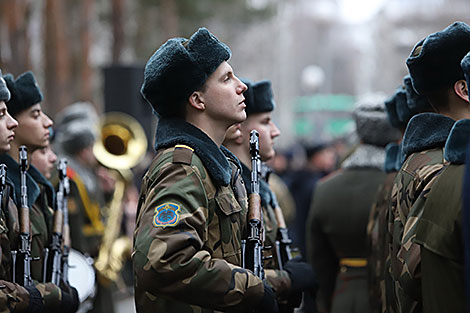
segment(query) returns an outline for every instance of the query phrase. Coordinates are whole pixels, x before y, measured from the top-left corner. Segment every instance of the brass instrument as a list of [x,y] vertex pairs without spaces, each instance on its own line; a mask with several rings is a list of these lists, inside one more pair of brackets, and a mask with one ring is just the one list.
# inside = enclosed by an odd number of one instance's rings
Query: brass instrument
[[114,112],[106,114],[99,124],[100,135],[93,148],[94,155],[99,162],[106,167],[113,170],[116,179],[116,183],[112,199],[108,207],[105,212],[105,216],[107,217],[99,253],[94,265],[99,274],[98,276],[101,283],[109,284],[111,282],[119,283],[119,274],[127,257],[129,257],[132,247],[131,239],[126,236],[120,236],[121,223],[123,214],[123,209],[122,204],[127,185],[132,179],[132,173],[130,169],[139,163],[143,158],[147,150],[147,139],[144,131],[140,124],[132,117],[126,114]]

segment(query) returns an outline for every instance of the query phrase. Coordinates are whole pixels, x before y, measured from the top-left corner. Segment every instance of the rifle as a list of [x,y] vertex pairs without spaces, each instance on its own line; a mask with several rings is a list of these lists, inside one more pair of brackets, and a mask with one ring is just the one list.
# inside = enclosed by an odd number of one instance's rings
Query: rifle
[[27,157],[27,150],[25,146],[20,146],[19,151],[21,181],[19,217],[20,235],[20,246],[18,251],[12,251],[13,281],[15,284],[16,276],[16,261],[17,255],[23,262],[22,274],[23,278],[21,283],[25,287],[31,286],[33,284],[31,276],[31,263],[32,259],[31,254],[30,231],[29,233],[30,223],[29,209],[28,204],[27,195],[26,174],[28,166]]
[[292,259],[292,250],[290,246],[292,244],[292,240],[289,238],[288,231],[284,217],[281,209],[274,194],[272,192],[274,207],[274,211],[275,215],[278,225],[278,239],[275,243],[277,263],[280,270],[283,270],[284,264],[288,261]]
[[68,197],[70,193],[70,188],[69,179],[67,175],[67,163],[66,159],[62,159],[59,161],[58,168],[60,182],[59,185],[59,193],[61,193],[62,201],[61,199],[62,205],[61,207],[63,212],[63,241],[64,243],[62,259],[62,276],[64,281],[68,284],[69,261],[68,263],[69,254],[71,246],[70,231],[68,215]]
[[259,134],[256,130],[252,130],[250,134],[250,144],[251,164],[252,168],[251,173],[251,194],[249,195],[248,222],[249,233],[247,240],[242,240],[242,264],[243,268],[247,268],[253,271],[254,274],[262,279],[264,278],[263,258],[262,253],[263,247],[262,228],[263,216],[262,218],[261,199],[259,193],[260,161],[259,150]]
[[[64,197],[65,199],[64,192],[65,194],[63,179],[61,171],[63,166],[63,160],[60,160],[57,168],[59,173],[60,182],[59,187],[57,194],[57,206],[54,212],[52,241],[51,245],[52,257],[50,279],[51,282],[58,286],[62,277],[62,260],[63,256],[62,249],[63,234],[64,222]],[[45,272],[44,274],[45,277],[49,278]]]
[[[6,185],[7,167],[5,164],[1,164],[0,167],[0,210],[3,210],[4,207],[3,206],[4,200],[5,202],[4,192]],[[7,215],[7,210],[5,210],[4,214]]]

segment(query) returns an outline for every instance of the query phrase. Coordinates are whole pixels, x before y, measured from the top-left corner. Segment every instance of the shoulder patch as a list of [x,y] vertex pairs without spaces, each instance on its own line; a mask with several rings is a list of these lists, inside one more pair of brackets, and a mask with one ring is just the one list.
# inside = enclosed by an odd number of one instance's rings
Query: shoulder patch
[[190,165],[192,160],[192,156],[194,151],[191,147],[184,145],[176,145],[173,154],[173,163],[181,163],[185,164]]
[[172,203],[165,203],[155,208],[155,212],[153,220],[153,224],[155,227],[159,227],[176,226],[179,221],[179,213],[180,209],[179,205]]

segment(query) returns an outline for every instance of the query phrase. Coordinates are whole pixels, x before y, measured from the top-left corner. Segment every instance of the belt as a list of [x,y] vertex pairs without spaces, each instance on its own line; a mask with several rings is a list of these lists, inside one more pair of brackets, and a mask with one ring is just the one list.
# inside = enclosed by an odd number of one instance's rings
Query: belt
[[368,263],[366,259],[360,258],[341,258],[339,262],[340,266],[355,267],[366,267]]

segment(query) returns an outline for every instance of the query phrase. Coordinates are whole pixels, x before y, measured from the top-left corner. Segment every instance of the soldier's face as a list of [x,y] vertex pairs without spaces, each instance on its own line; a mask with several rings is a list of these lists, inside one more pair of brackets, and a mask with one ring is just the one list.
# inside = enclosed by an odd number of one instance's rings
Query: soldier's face
[[15,142],[19,145],[26,145],[29,151],[33,151],[39,148],[43,148],[49,145],[50,134],[49,129],[53,124],[52,120],[42,111],[40,104],[36,104],[20,113],[16,116],[19,125],[16,130]]
[[228,127],[235,123],[239,123],[245,120],[246,118],[244,99],[243,92],[248,88],[235,75],[230,65],[224,61],[218,67],[215,72],[210,75],[201,91],[201,98],[204,104],[205,111],[211,119],[219,121]]
[[0,101],[0,153],[4,153],[10,150],[11,147],[10,142],[15,138],[15,134],[14,129],[18,126],[18,122],[8,113],[6,105],[4,101]]
[[47,179],[50,179],[52,170],[57,159],[57,155],[53,152],[49,144],[49,146],[34,151],[31,156],[31,164],[35,166]]
[[274,139],[280,135],[280,131],[277,127],[273,122],[271,118],[271,112],[265,112],[263,113],[256,113],[252,114],[247,118],[245,122],[241,124],[241,129],[246,142],[247,149],[249,149],[249,135],[252,129],[256,129],[259,133],[259,141],[260,157],[262,161],[267,161],[275,156],[274,143]]

